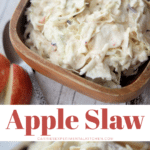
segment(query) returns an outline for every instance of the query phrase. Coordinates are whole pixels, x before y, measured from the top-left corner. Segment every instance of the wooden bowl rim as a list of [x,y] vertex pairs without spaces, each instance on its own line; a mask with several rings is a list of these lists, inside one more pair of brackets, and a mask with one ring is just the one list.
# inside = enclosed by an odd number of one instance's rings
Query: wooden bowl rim
[[126,86],[119,89],[113,89],[105,87],[81,77],[73,73],[72,72],[55,65],[50,62],[50,61],[43,58],[29,49],[21,40],[18,35],[17,31],[17,27],[19,19],[24,9],[29,1],[30,0],[21,0],[16,9],[14,13],[10,22],[10,37],[11,41],[15,46],[18,50],[22,54],[29,59],[31,59],[36,62],[37,65],[41,65],[45,67],[49,70],[52,70],[58,74],[60,74],[73,81],[78,83],[78,85],[83,85],[83,83],[85,87],[98,92],[112,96],[116,96],[115,97],[119,96],[123,96],[126,94],[131,94],[134,92],[136,93],[138,90],[144,88],[145,85],[149,82],[150,70],[150,63],[149,61],[146,67],[141,74],[136,80],[136,81],[131,84]]

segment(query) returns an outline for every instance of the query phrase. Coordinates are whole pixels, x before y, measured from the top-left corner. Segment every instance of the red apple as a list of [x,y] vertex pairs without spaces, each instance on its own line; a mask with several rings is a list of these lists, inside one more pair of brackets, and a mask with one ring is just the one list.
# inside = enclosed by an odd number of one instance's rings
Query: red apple
[[30,102],[32,95],[32,84],[28,74],[23,70],[23,68],[15,64],[12,64],[10,68],[10,73],[8,82],[6,90],[5,101],[4,99],[4,104],[17,105],[26,104],[30,104]]
[[2,92],[8,81],[9,75],[10,66],[10,62],[6,57],[1,54],[0,55],[0,94]]

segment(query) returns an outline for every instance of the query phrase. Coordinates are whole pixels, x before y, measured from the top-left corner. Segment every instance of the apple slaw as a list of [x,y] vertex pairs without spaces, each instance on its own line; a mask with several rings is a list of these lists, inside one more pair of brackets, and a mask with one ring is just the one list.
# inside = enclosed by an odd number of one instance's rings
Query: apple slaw
[[136,74],[140,65],[147,60],[150,55],[150,8],[149,10],[150,2],[143,0],[123,0],[125,1],[117,0],[82,0],[78,1],[74,0],[54,0],[56,1],[48,0],[31,0],[31,5],[26,12],[28,24],[26,26],[25,34],[26,44],[29,48],[44,58],[61,67],[72,71],[90,80],[92,80],[104,86],[112,88],[121,88],[120,81],[122,74],[126,76],[131,76]]
[[[60,142],[38,142],[34,143],[29,146],[28,150],[134,150],[128,145],[125,146],[127,147],[123,147],[115,143],[111,142],[73,142],[75,141],[71,142],[72,141],[68,142],[62,142],[58,141]],[[142,149],[144,150],[146,148]]]

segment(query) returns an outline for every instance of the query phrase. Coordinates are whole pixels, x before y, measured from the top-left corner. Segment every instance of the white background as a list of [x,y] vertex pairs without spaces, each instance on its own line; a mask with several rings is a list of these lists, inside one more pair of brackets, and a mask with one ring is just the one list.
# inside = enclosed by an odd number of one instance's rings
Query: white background
[[[43,140],[67,140],[69,141],[68,137],[74,137],[81,138],[84,140],[90,140],[91,136],[93,141],[96,137],[103,138],[102,140],[106,140],[107,141],[111,140],[116,141],[150,141],[150,138],[148,133],[150,132],[150,111],[149,106],[125,106],[127,107],[121,106],[86,106],[82,105],[78,106],[57,106],[55,105],[51,106],[0,106],[0,134],[0,141],[37,141],[38,139]],[[142,126],[140,130],[135,129],[135,125],[131,131],[126,128],[119,130],[118,129],[114,130],[111,129],[103,130],[99,127],[98,129],[92,130],[85,130],[85,125],[86,121],[85,114],[88,110],[93,109],[100,111],[98,116],[94,115],[95,117],[99,118],[101,124],[101,117],[102,113],[101,108],[107,108],[108,110],[108,121],[111,116],[117,115],[120,116],[145,116],[143,122]],[[43,139],[46,137],[41,137],[41,126],[37,129],[32,131],[33,136],[25,136],[25,129],[23,130],[16,130],[16,125],[13,123],[10,124],[10,130],[5,129],[7,128],[7,127],[13,111],[16,109],[20,118],[23,127],[25,128],[26,124],[26,120],[25,116],[33,116],[35,115],[39,117],[41,122],[41,116],[48,116],[53,115],[56,119],[56,128],[52,130],[48,130],[48,134],[52,135],[47,138],[51,138],[58,137],[55,139]],[[64,108],[64,121],[69,115],[73,115],[78,117],[79,121],[78,125],[79,125],[78,129],[74,130],[67,129],[64,123],[64,130],[61,130],[57,129],[57,123],[58,109],[56,108]],[[87,124],[94,127],[95,125],[91,123]],[[90,139],[85,139],[85,137],[87,138],[88,137]],[[79,140],[77,139],[71,139],[74,140]],[[124,120],[123,123],[124,125]]]

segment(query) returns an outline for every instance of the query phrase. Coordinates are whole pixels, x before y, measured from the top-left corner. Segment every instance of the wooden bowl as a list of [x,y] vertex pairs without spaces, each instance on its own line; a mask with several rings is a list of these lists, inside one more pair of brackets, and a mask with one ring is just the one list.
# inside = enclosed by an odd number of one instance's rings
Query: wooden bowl
[[[125,147],[126,143],[127,144],[131,147],[132,147],[133,150],[142,150],[142,148],[146,146],[148,146],[146,148],[148,149],[146,150],[150,150],[150,146],[144,143],[136,142],[114,142],[116,143],[124,147]],[[23,142],[19,144],[19,145],[12,149],[13,150],[27,150],[27,147],[31,144],[33,143],[31,142]]]
[[[131,100],[135,98],[140,95],[143,90],[147,85],[149,83],[150,71],[150,64],[149,61],[140,74],[134,78],[137,79],[132,83],[120,89],[112,89],[104,87],[86,79],[79,76],[71,72],[53,64],[49,61],[43,58],[37,54],[31,51],[24,43],[23,35],[25,28],[26,20],[26,16],[25,18],[24,13],[26,9],[30,4],[29,0],[21,0],[14,13],[10,23],[10,37],[12,44],[16,51],[23,60],[34,69],[44,75],[56,81],[77,91],[93,98],[100,101],[104,102],[115,103],[126,102]],[[125,79],[125,83],[126,83],[128,79]]]

